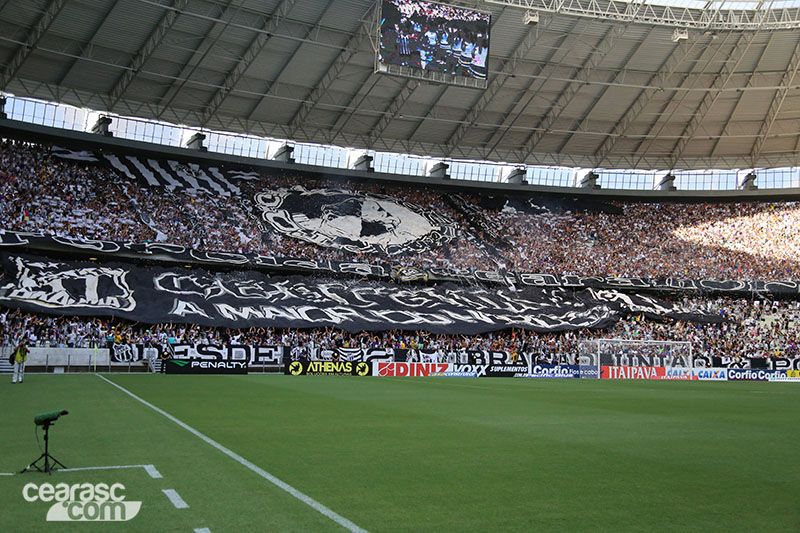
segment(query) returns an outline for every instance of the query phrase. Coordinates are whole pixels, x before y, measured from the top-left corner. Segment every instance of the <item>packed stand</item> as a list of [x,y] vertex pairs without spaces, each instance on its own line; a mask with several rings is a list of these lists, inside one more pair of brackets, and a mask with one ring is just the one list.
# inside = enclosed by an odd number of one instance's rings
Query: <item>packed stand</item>
[[[61,236],[141,242],[162,241],[206,250],[244,252],[319,261],[335,260],[398,264],[413,267],[493,270],[498,267],[519,271],[589,276],[680,277],[695,279],[750,279],[771,280],[800,279],[800,206],[796,203],[631,203],[609,204],[607,209],[554,209],[522,210],[480,207],[480,198],[462,194],[471,206],[470,213],[454,208],[446,192],[378,183],[349,183],[298,176],[292,177],[262,176],[259,180],[242,182],[242,196],[222,196],[206,192],[152,188],[120,176],[104,165],[60,160],[44,146],[7,141],[0,144],[0,228],[25,231],[40,231]],[[282,235],[259,221],[251,205],[254,194],[270,187],[289,187],[300,184],[307,188],[334,187],[388,195],[443,214],[457,224],[457,235],[450,243],[421,252],[388,257],[375,254],[355,254],[342,249],[328,248]],[[505,246],[488,246],[480,227],[500,227]]]
[[510,269],[538,272],[656,278],[674,276],[692,279],[742,279],[783,280],[800,278],[800,203],[788,202],[779,204],[773,203],[633,203],[616,205],[622,213],[597,212],[529,214],[508,209],[487,213],[487,217],[506,228],[508,239],[513,245],[504,255]]
[[[354,253],[332,248],[326,248],[284,236],[268,227],[261,227],[250,206],[252,195],[266,187],[290,187],[301,184],[308,188],[332,186],[346,188],[347,184],[304,178],[271,177],[257,182],[242,183],[242,197],[217,195],[204,191],[178,190],[171,192],[162,188],[150,188],[122,177],[103,165],[59,160],[41,145],[7,141],[0,144],[0,228],[19,231],[42,231],[56,236],[141,242],[165,242],[205,250],[260,254],[269,256],[292,257],[321,261],[327,260],[384,262],[389,261],[422,268],[436,267],[487,268],[494,264],[479,240],[465,230],[460,230],[453,242],[423,254],[409,254],[390,258]],[[459,228],[467,228],[462,216],[447,205],[441,195],[428,190],[399,190],[375,184],[351,184],[360,191],[394,195],[408,202],[438,211],[456,221]]]
[[544,334],[515,330],[479,335],[438,335],[417,331],[398,331],[350,333],[331,328],[303,329],[279,329],[255,327],[244,329],[230,329],[181,324],[139,324],[104,318],[58,317],[35,314],[18,310],[0,309],[0,345],[13,345],[25,336],[33,346],[66,347],[105,347],[112,343],[141,343],[147,345],[183,343],[196,344],[222,344],[275,345],[295,347],[307,354],[333,348],[397,348],[438,350],[444,353],[461,350],[492,350],[538,354],[544,357],[570,356],[580,353],[580,344],[596,339],[614,338],[638,341],[689,341],[695,355],[736,357],[786,357],[800,355],[800,303],[722,298],[693,298],[683,298],[682,304],[690,309],[715,310],[727,320],[717,324],[701,324],[677,321],[654,321],[635,315],[625,318],[608,330],[584,330]]

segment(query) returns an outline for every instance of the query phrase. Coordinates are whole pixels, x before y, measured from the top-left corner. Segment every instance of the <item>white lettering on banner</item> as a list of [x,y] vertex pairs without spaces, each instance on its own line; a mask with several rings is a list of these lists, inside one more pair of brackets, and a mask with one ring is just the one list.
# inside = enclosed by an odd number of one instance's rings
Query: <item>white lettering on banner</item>
[[606,370],[608,379],[657,379],[659,376],[659,369],[662,373],[664,368],[646,367],[642,367],[638,366],[630,367],[604,366],[603,369]]
[[195,344],[173,344],[172,349],[172,358],[176,360],[232,361],[249,362],[251,366],[273,366],[283,364],[284,346],[258,346],[233,344],[223,345]]
[[539,365],[534,365],[531,370],[531,372],[521,375],[524,377],[530,377],[534,378],[539,377],[575,377],[576,373],[575,370],[562,366],[555,366],[547,367]]
[[453,365],[451,370],[447,374],[453,375],[458,374],[462,374],[466,377],[482,377],[487,375],[488,365]]
[[696,368],[692,370],[697,379],[701,381],[727,381],[728,378],[727,369],[723,368]]
[[174,299],[174,304],[170,314],[183,317],[190,315],[195,315],[202,316],[209,319],[209,315],[194,303],[177,299]]
[[728,371],[728,376],[730,380],[751,380],[768,381],[772,378],[776,377],[776,371],[763,369],[755,370],[757,369],[742,369],[730,368]]
[[666,367],[664,375],[661,379],[672,380],[693,380],[697,379],[693,372],[691,368],[673,367]]
[[248,365],[244,362],[238,361],[192,361],[190,364],[190,368],[217,369],[215,368],[229,369],[244,368]]
[[796,377],[791,377],[784,375],[775,375],[767,377],[767,381],[772,382],[800,382],[800,378]]

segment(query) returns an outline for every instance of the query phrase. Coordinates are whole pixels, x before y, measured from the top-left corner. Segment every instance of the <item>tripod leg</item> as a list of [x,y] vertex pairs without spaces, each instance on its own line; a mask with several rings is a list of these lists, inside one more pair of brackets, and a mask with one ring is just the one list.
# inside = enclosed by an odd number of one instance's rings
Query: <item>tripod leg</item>
[[52,460],[51,470],[55,469],[56,464],[57,465],[64,469],[68,468],[54,457],[50,455],[50,459]]
[[42,454],[35,460],[26,467],[19,472],[23,473],[27,471],[34,470],[34,469],[40,472],[44,472],[44,470],[36,463],[38,463],[44,459],[46,458],[45,454]]
[[[45,450],[39,457],[20,472],[21,473],[35,469],[40,472],[43,472],[49,474],[59,466],[63,469],[67,467],[64,465],[49,453],[49,424],[44,426],[44,436]],[[39,461],[43,461],[43,465],[39,466]]]

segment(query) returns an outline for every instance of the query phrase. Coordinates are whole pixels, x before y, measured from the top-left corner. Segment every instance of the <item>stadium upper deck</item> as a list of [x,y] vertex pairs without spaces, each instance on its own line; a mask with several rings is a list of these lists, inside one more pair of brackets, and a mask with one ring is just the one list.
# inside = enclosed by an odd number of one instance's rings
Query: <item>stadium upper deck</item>
[[[0,11],[0,62],[4,67],[0,91],[64,102],[92,109],[212,129],[424,156],[593,168],[684,169],[786,167],[798,165],[800,91],[796,77],[800,61],[800,38],[795,1],[766,3],[628,2],[466,1],[458,5],[492,12],[486,90],[376,74],[375,63],[379,3],[369,0],[224,2],[216,0],[65,2],[64,0],[6,3]],[[538,13],[537,24],[524,24],[526,10]]]

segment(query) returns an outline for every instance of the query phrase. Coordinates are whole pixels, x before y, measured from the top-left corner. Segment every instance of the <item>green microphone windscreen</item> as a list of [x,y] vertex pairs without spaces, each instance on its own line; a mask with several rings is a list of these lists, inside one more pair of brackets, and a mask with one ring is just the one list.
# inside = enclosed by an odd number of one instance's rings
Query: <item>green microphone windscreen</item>
[[36,425],[40,425],[57,420],[60,416],[67,415],[69,411],[63,410],[56,410],[50,412],[42,413],[34,417],[34,421]]

